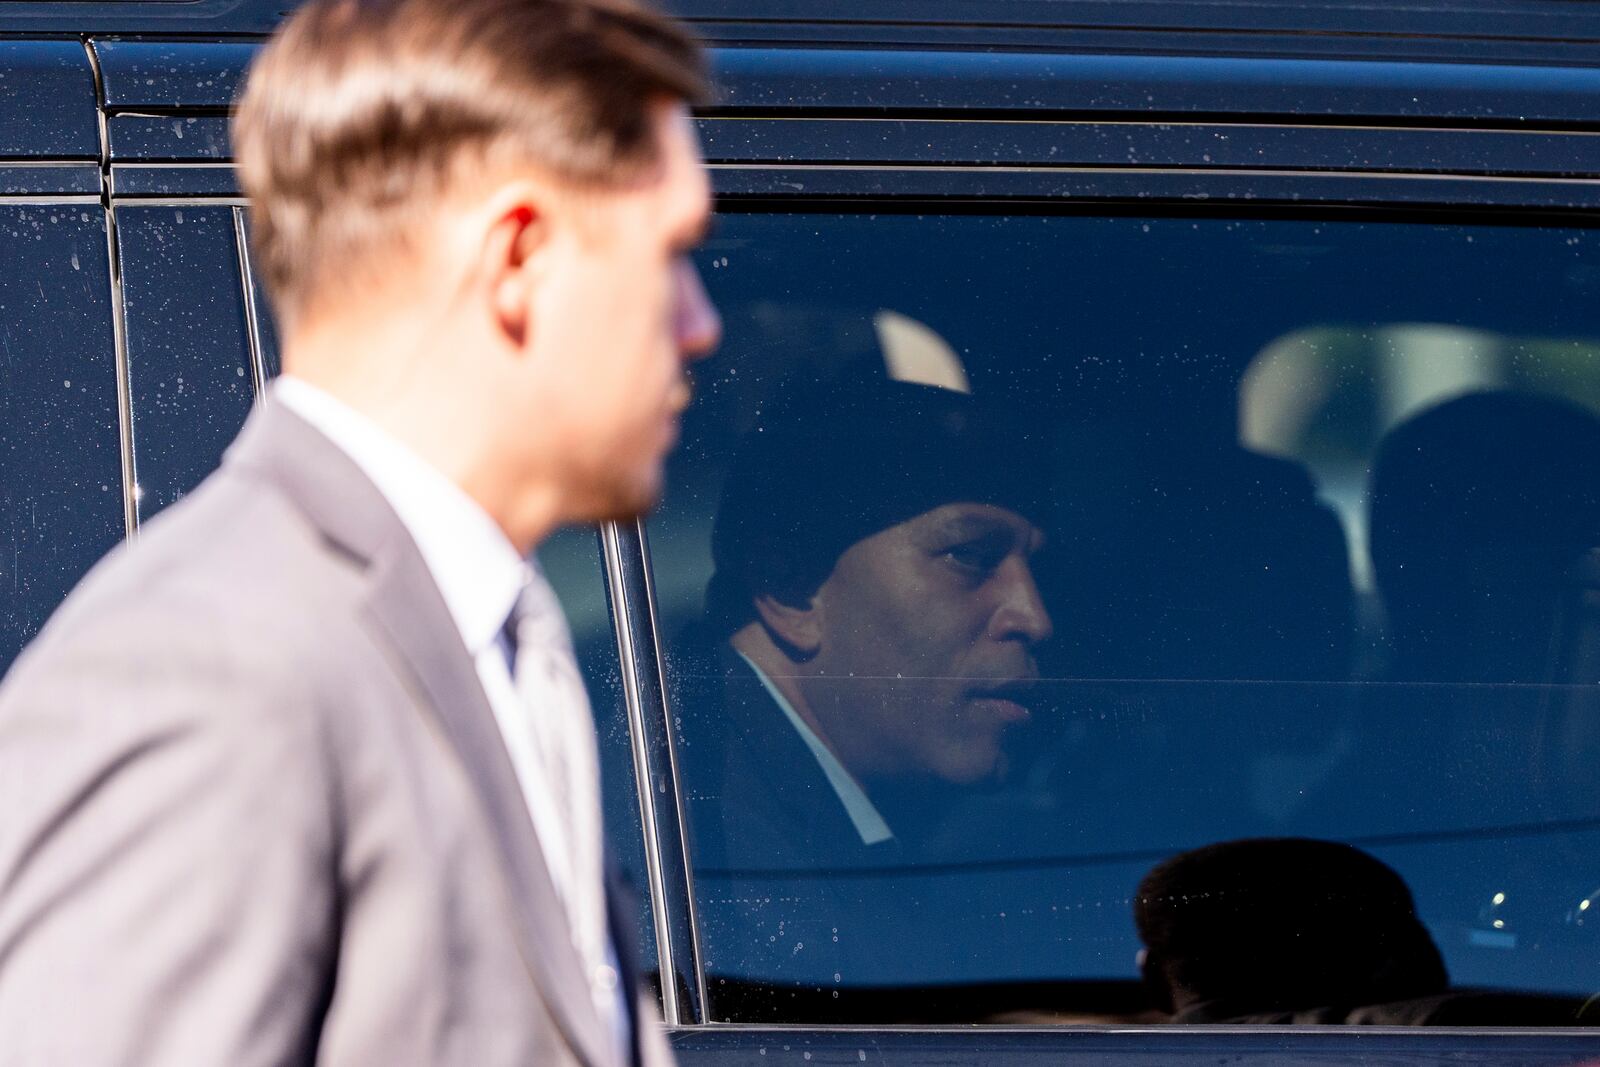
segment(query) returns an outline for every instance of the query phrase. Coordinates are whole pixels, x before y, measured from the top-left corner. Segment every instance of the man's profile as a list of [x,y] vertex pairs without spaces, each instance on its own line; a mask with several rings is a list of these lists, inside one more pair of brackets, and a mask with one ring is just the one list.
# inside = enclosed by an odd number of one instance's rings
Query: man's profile
[[654,501],[687,392],[682,365],[715,345],[720,325],[686,256],[707,225],[710,193],[686,107],[705,94],[702,55],[682,29],[634,0],[315,0],[291,17],[253,67],[234,128],[242,183],[252,199],[255,250],[279,316],[284,373],[215,476],[94,570],[0,686],[0,1059],[19,1064],[663,1064],[671,1061],[637,981],[629,930],[601,838],[593,726],[560,608],[529,554],[558,525],[636,515]]
[[722,493],[711,541],[716,570],[707,592],[706,619],[693,640],[702,646],[700,674],[712,682],[680,693],[685,781],[696,798],[698,858],[703,865],[827,867],[864,861],[915,838],[942,798],[997,780],[1005,772],[1005,735],[1029,716],[1038,669],[1034,651],[1053,626],[1034,581],[1031,560],[1046,536],[1039,526],[1044,478],[1023,431],[993,408],[959,391],[866,377],[780,395],[744,440]]

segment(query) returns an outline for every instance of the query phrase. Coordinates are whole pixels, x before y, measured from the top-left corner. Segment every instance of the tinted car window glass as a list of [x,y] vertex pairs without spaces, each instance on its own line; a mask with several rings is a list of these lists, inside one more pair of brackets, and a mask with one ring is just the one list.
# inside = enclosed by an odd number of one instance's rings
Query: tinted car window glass
[[43,41],[7,40],[0,43],[0,69],[7,73],[0,96],[6,103],[0,111],[0,155],[6,158],[91,159],[97,154],[98,140],[95,118],[95,83],[81,46],[66,40]]
[[115,362],[103,211],[82,205],[0,206],[0,431],[3,435],[4,547],[0,552],[5,609],[0,627],[0,671],[4,671],[81,575],[124,534],[124,523]]
[[136,493],[141,521],[182,497],[215,468],[249,412],[255,390],[233,209],[226,207],[149,207],[118,208],[117,214],[135,450]]
[[1586,1022],[1600,986],[1600,787],[1594,686],[1600,675],[1600,245],[1588,230],[1367,220],[855,214],[731,214],[699,263],[727,321],[723,352],[695,370],[696,395],[650,536],[712,1017],[748,1021]]

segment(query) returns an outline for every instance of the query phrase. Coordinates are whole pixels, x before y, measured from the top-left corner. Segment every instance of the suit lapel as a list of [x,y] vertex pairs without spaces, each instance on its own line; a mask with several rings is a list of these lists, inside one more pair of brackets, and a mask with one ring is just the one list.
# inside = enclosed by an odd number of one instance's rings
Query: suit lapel
[[612,1062],[597,1014],[589,995],[589,982],[571,938],[565,912],[540,853],[526,803],[474,667],[449,624],[445,606],[415,549],[401,555],[378,581],[369,604],[370,615],[403,657],[464,766],[488,817],[513,893],[519,944],[527,964],[561,1028],[582,1058],[593,1067]]
[[567,927],[566,916],[540,851],[528,809],[485,693],[441,595],[413,541],[386,501],[353,461],[314,428],[279,405],[269,404],[253,417],[230,456],[230,461],[264,470],[329,538],[369,563],[370,589],[366,613],[377,632],[393,647],[463,766],[489,823],[512,896],[517,943],[532,976],[556,1022],[579,1057],[590,1067],[601,1067],[615,1060],[588,992],[590,985]]
[[641,1021],[639,1015],[639,995],[643,985],[635,926],[636,918],[639,913],[638,902],[623,877],[614,855],[608,848],[605,858],[605,885],[608,928],[618,962],[619,983],[627,1009],[632,1063],[637,1067],[642,1063]]

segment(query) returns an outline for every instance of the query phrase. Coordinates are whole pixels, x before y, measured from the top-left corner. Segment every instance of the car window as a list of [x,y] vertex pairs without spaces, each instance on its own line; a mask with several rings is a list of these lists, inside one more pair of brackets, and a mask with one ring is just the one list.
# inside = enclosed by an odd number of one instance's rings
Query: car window
[[1350,219],[894,213],[729,213],[699,263],[727,324],[722,352],[694,369],[695,396],[649,537],[712,1019],[767,1022],[1367,1022],[1494,1025],[1593,1021],[1600,982],[1600,705],[1600,244],[1586,228]]
[[0,553],[5,608],[0,625],[0,672],[4,671],[85,571],[120,539],[125,530],[116,377],[104,212],[94,205],[65,204],[32,206],[0,205],[0,425],[3,429],[4,548]]

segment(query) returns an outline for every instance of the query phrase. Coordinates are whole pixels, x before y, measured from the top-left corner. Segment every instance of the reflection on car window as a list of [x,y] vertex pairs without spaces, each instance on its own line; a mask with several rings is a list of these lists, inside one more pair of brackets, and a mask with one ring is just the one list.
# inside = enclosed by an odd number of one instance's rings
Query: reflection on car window
[[1599,1014],[1600,787],[1600,599],[1600,245],[1584,230],[1287,219],[731,214],[701,264],[728,325],[722,354],[696,369],[696,398],[650,535],[712,1017],[740,1021],[1184,1021],[1586,1024]]
[[81,576],[122,537],[125,530],[115,365],[104,211],[85,205],[0,206],[0,424],[3,430],[4,545],[0,547],[0,572],[6,589],[0,635],[0,673],[5,670]]
[[249,413],[256,392],[233,211],[232,207],[140,207],[118,209],[118,246],[122,272],[133,427],[136,498],[142,522],[195,488],[217,465]]
[[1187,851],[1156,866],[1139,884],[1134,900],[1135,920],[1144,948],[1139,964],[1159,1008],[1181,1022],[1344,1022],[1360,1011],[1362,1023],[1418,1023],[1449,998],[1448,979],[1438,949],[1419,920],[1408,887],[1391,868],[1352,846],[1309,839],[1256,839],[1224,842]]

